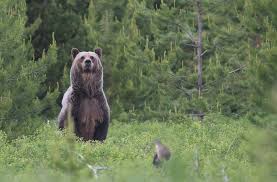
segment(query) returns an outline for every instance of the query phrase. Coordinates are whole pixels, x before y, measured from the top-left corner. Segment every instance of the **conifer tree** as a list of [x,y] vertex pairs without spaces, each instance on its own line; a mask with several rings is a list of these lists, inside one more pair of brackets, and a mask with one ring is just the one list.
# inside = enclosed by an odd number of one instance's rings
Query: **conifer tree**
[[0,127],[6,131],[10,137],[15,137],[23,133],[27,133],[33,131],[32,129],[38,126],[40,122],[35,121],[36,118],[41,118],[42,114],[48,112],[53,116],[53,114],[56,110],[55,104],[57,95],[57,92],[47,93],[47,96],[42,100],[38,99],[38,95],[41,90],[41,85],[46,79],[47,67],[57,60],[56,53],[55,42],[50,49],[52,53],[49,57],[44,56],[42,60],[38,61],[34,61],[33,56],[33,50],[29,41],[25,40],[24,36],[26,19],[25,12],[26,5],[24,1],[11,1],[5,0],[0,2],[0,6],[4,8],[0,13],[1,18],[0,23],[0,38],[1,42],[0,55],[0,81],[1,85],[0,90]]
[[[57,82],[60,82],[61,87],[63,85],[61,82],[63,72],[61,71],[65,65],[69,66],[71,64],[70,59],[70,51],[73,47],[77,47],[81,50],[85,50],[87,48],[86,39],[86,31],[84,27],[83,18],[87,13],[88,4],[89,0],[26,0],[27,6],[27,16],[28,18],[26,24],[29,31],[27,31],[29,37],[31,37],[31,41],[34,48],[34,54],[36,60],[42,57],[43,52],[47,52],[50,45],[52,41],[52,34],[55,33],[55,38],[57,46],[57,56],[59,61],[53,66],[48,68],[49,73],[45,84],[53,90],[57,88]],[[60,88],[61,91],[66,88]]]

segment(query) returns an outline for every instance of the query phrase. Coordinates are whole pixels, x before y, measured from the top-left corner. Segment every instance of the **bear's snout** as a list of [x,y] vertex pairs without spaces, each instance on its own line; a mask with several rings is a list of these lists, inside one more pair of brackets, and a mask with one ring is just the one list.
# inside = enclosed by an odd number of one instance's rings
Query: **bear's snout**
[[85,61],[85,65],[88,66],[90,66],[92,62],[90,59],[86,59]]
[[85,72],[91,72],[93,68],[94,65],[91,59],[85,59],[83,63],[83,68]]

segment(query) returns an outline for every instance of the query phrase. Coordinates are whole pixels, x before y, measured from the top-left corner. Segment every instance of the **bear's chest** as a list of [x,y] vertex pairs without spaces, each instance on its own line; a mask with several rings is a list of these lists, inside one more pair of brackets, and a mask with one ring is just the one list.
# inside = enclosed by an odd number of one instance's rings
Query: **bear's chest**
[[101,108],[101,106],[98,100],[94,98],[85,98],[80,101],[80,103],[78,115],[78,120],[83,124],[87,124],[92,123],[96,124],[96,122],[101,122],[103,119],[103,111]]
[[73,107],[73,111],[75,114],[75,118],[74,116],[76,131],[77,135],[84,138],[84,140],[88,140],[93,138],[94,137],[95,129],[99,123],[103,122],[103,110],[102,110],[100,102],[96,99],[92,98],[81,98],[83,99],[79,99],[79,103],[74,106]]

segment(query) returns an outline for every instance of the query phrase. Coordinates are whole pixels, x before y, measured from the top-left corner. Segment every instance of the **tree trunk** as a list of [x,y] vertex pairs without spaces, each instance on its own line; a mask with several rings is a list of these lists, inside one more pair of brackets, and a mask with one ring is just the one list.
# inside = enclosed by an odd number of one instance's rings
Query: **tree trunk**
[[198,71],[198,81],[197,83],[199,96],[201,96],[202,86],[202,61],[203,63],[202,56],[202,29],[203,25],[202,20],[202,0],[196,0],[197,17],[198,31],[197,49],[197,61],[198,67],[197,65]]

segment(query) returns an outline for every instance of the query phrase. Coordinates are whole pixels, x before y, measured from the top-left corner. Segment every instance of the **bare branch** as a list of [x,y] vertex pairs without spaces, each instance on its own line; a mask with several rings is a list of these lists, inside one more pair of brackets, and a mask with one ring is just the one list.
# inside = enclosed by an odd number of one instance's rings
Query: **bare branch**
[[201,58],[206,52],[207,54],[207,50],[205,50],[201,55]]
[[103,166],[93,166],[89,164],[86,164],[88,168],[92,171],[95,177],[98,178],[99,177],[98,172],[98,171],[102,170],[106,170],[110,169],[110,168]]
[[85,157],[82,155],[76,152],[74,152],[83,163],[85,163],[85,164],[92,172],[96,179],[97,178],[99,177],[98,172],[98,171],[103,170],[108,170],[111,168],[104,166],[93,166],[87,163]]
[[184,45],[190,46],[196,48],[197,48],[197,45],[195,44],[186,44]]
[[190,40],[192,41],[190,42],[195,42],[193,35],[194,34],[190,31],[186,30],[186,29],[183,25],[176,23],[175,24],[181,28],[183,32],[184,31],[186,35],[186,37]]
[[236,69],[229,72],[229,74],[231,74],[239,71],[245,68],[247,66],[244,65]]

